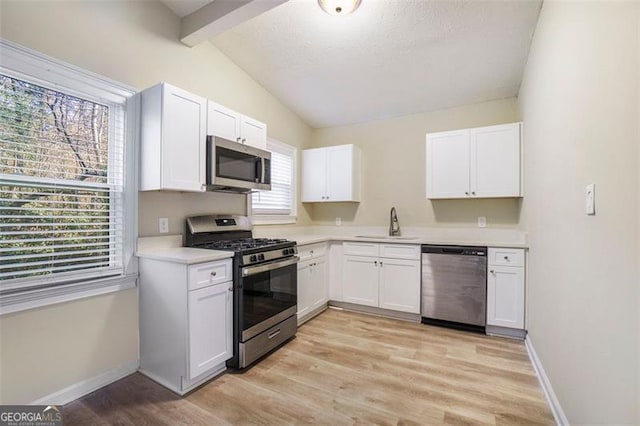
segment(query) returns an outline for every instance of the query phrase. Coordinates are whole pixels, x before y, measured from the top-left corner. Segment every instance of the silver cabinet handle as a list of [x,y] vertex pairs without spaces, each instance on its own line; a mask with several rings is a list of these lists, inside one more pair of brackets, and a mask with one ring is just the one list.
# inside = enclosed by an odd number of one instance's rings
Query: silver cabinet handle
[[233,290],[234,292],[233,287],[229,287],[228,290],[229,292],[233,292]]
[[383,267],[383,263],[384,262],[380,261],[380,267]]
[[215,277],[217,275],[217,271],[216,273],[215,271],[210,273],[211,277]]
[[469,193],[470,192],[465,192],[465,196],[466,194],[468,197]]
[[508,261],[509,259],[509,257],[508,256],[504,256],[504,259]]
[[237,142],[241,142],[241,138],[239,137],[237,137]]
[[476,195],[476,193],[474,192],[472,192],[472,195]]
[[374,261],[374,265],[377,266],[378,262],[376,261]]
[[246,143],[246,138],[243,138],[242,141],[243,144]]
[[490,271],[491,274],[495,274],[495,271],[494,270],[490,270]]

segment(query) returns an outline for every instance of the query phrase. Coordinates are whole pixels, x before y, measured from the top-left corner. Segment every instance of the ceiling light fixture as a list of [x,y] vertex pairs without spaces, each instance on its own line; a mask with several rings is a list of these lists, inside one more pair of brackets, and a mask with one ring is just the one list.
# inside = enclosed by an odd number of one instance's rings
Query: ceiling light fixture
[[353,12],[359,7],[361,0],[318,0],[320,7],[328,14],[336,16],[347,15]]

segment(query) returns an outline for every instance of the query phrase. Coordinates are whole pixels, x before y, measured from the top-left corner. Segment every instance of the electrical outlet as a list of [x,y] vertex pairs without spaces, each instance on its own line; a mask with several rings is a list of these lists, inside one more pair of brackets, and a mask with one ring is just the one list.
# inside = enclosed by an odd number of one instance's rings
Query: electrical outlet
[[482,216],[481,216],[477,218],[477,226],[481,228],[485,228],[486,226],[486,217]]
[[159,223],[158,221],[159,228],[159,232],[162,233],[168,233],[169,231],[169,222],[168,218],[159,218]]
[[586,186],[585,192],[586,214],[589,215],[595,215],[595,184],[590,184]]
[[335,225],[337,226],[341,226],[342,222],[341,218],[340,217],[336,217],[335,221]]

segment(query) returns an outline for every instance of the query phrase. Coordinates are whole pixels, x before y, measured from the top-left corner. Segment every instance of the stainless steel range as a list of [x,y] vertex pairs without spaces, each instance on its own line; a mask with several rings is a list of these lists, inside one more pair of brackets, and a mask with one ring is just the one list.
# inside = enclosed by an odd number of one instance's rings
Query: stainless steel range
[[250,218],[243,216],[217,215],[208,215],[187,218],[186,246],[200,248],[233,251],[234,283],[234,356],[226,363],[230,367],[239,369],[246,367],[261,357],[295,336],[297,329],[297,265],[298,261],[296,243],[282,239],[252,238],[251,223]]

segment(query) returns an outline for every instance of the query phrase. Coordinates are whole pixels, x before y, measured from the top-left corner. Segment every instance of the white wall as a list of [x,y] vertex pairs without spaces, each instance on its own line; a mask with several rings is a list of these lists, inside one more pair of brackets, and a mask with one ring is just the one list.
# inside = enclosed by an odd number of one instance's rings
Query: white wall
[[[639,6],[638,2],[566,2],[546,1],[543,6],[534,38],[519,98],[525,133],[525,192],[522,227],[530,233],[528,323],[529,335],[569,421],[574,424],[597,423],[640,423],[639,263],[639,115],[640,52],[638,34]],[[588,183],[596,183],[596,216],[585,216],[584,189]]]
[[[179,20],[168,8],[156,1],[1,1],[0,6],[0,36],[46,54],[140,89],[165,81],[216,101],[267,123],[269,136],[299,147],[307,147],[312,129],[208,42],[191,49],[178,42]],[[137,359],[137,298],[135,290],[0,317],[2,348],[0,355],[0,403],[27,403],[78,382]],[[139,200],[139,230],[141,235],[157,235],[157,217],[169,217],[171,232],[183,232],[185,215],[204,212],[245,212],[245,199],[242,195],[166,193],[140,193]],[[305,208],[301,205],[298,212],[301,224],[309,224],[309,217]]]
[[358,203],[314,203],[311,212],[312,221],[319,224],[334,224],[336,216],[341,218],[344,225],[388,225],[389,210],[394,205],[397,209],[401,226],[476,226],[478,216],[487,216],[487,227],[517,227],[520,216],[520,199],[432,200],[427,200],[425,193],[425,133],[514,122],[519,120],[516,99],[510,98],[360,124],[314,130],[312,136],[312,147],[345,144],[356,144],[362,149],[362,201]]

